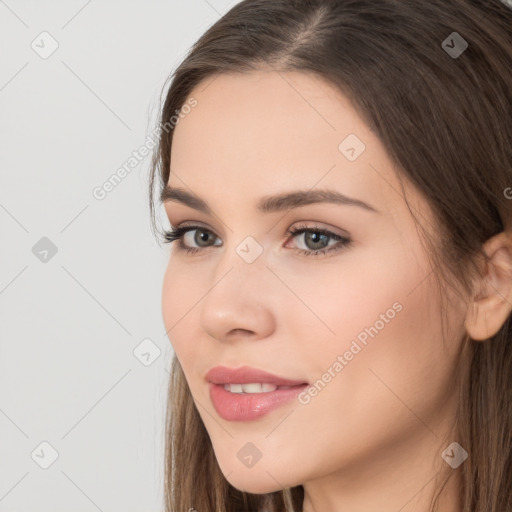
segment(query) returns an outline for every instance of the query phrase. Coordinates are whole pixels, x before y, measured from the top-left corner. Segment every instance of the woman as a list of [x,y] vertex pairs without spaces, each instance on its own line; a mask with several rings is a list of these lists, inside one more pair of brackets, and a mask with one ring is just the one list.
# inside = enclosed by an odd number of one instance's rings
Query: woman
[[167,511],[382,512],[394,511],[497,512],[512,510],[512,329],[509,316],[512,308],[512,10],[499,0],[337,0],[245,0],[236,5],[201,37],[173,75],[161,113],[159,146],[154,156],[150,180],[153,215],[155,186],[173,231],[160,234],[173,245],[162,289],[162,316],[175,353],[169,392],[165,486]]

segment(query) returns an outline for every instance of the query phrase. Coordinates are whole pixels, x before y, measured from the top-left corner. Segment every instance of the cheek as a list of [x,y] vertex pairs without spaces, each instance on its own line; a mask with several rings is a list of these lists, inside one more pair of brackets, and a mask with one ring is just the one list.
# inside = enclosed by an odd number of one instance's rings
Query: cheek
[[421,253],[412,254],[399,251],[394,254],[381,251],[378,259],[358,260],[359,271],[345,260],[346,266],[328,280],[311,274],[301,293],[306,294],[306,289],[315,279],[328,284],[323,293],[317,290],[306,295],[309,305],[336,334],[329,333],[318,321],[315,328],[297,329],[295,338],[301,341],[299,360],[308,361],[311,377],[318,392],[305,407],[310,417],[322,418],[325,423],[334,425],[332,435],[358,433],[361,442],[354,443],[354,449],[365,451],[371,446],[390,442],[389,433],[398,436],[408,429],[424,428],[411,410],[427,421],[432,419],[451,390],[450,381],[456,361],[457,342],[454,330],[446,332],[446,341],[443,340],[439,298],[435,286],[435,278],[426,259],[421,260]]
[[188,319],[193,313],[193,307],[198,301],[204,291],[197,289],[189,273],[184,265],[180,265],[172,255],[171,256],[165,272],[162,287],[162,316],[167,334],[174,350],[180,360],[184,357],[186,348],[191,345],[184,342],[186,338],[184,334]]
[[[296,268],[281,269],[287,283],[291,283],[298,300],[290,296],[286,308],[280,312],[284,322],[292,318],[303,334],[295,339],[304,341],[304,348],[310,350],[315,359],[322,361],[324,354],[337,354],[349,349],[352,341],[357,339],[363,347],[374,337],[382,339],[393,330],[396,337],[409,323],[413,329],[421,329],[420,324],[431,322],[423,319],[430,316],[428,308],[432,301],[432,297],[427,297],[430,268],[426,260],[421,260],[421,254],[412,254],[397,247],[382,244],[366,250],[356,249],[330,261],[325,260],[321,264],[309,265],[307,271]],[[315,343],[307,343],[306,329],[315,338]]]
[[166,331],[169,337],[172,337],[172,328],[177,320],[177,315],[178,311],[176,310],[177,302],[177,294],[178,290],[176,284],[177,277],[172,264],[172,259],[170,259],[165,272],[162,285],[162,316]]
[[204,305],[204,299],[211,289],[211,285],[206,285],[208,276],[205,262],[198,265],[185,260],[186,256],[171,255],[163,278],[162,293],[162,317],[168,338],[185,375],[188,385],[195,396],[204,392],[202,380],[198,380],[198,376],[202,376],[213,346],[212,339],[207,336],[202,328],[200,317],[201,309]]

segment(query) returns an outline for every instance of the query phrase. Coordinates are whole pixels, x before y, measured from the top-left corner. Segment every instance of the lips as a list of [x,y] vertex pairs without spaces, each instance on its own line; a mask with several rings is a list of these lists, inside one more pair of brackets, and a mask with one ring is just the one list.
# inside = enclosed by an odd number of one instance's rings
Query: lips
[[294,380],[278,376],[265,371],[245,366],[234,369],[223,366],[216,366],[208,371],[205,377],[207,381],[216,384],[238,384],[263,383],[272,384],[279,387],[284,386],[299,386],[308,383],[302,380]]
[[[236,369],[220,366],[211,369],[206,375],[206,380],[208,381],[209,395],[213,405],[220,417],[228,421],[253,421],[290,402],[309,385],[305,381],[294,380],[278,376],[270,373],[245,366]],[[266,391],[250,393],[240,392],[241,385],[258,384],[269,384],[278,388],[271,391]],[[231,386],[237,390],[236,392],[230,391]]]

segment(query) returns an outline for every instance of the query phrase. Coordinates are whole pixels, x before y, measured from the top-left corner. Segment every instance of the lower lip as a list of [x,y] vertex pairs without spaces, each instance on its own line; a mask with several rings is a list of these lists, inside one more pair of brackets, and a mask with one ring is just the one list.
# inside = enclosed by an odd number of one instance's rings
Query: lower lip
[[278,389],[269,392],[249,394],[243,394],[233,393],[224,389],[224,384],[219,384],[209,383],[210,398],[219,416],[228,421],[250,421],[255,420],[269,413],[275,409],[291,401],[302,391],[309,386],[306,384],[292,387],[288,389]]

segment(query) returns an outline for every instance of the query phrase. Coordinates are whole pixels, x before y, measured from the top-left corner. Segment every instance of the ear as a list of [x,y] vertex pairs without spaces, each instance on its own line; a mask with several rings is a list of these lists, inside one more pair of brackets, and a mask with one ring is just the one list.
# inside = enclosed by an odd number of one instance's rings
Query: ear
[[512,232],[503,231],[486,241],[482,248],[488,259],[481,266],[482,276],[477,278],[476,286],[477,292],[468,306],[468,310],[465,322],[466,331],[473,340],[484,341],[495,335],[503,325],[512,310]]

